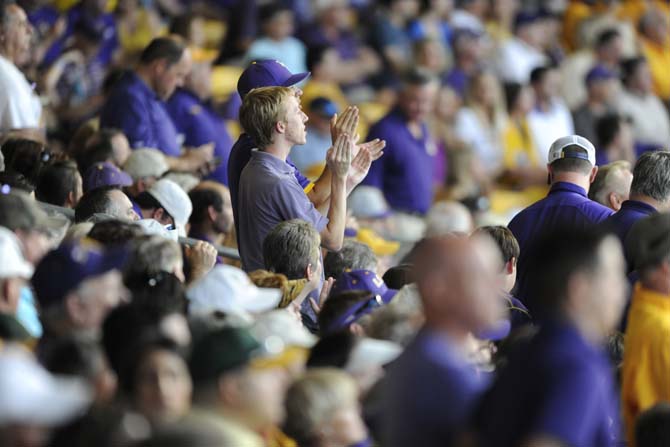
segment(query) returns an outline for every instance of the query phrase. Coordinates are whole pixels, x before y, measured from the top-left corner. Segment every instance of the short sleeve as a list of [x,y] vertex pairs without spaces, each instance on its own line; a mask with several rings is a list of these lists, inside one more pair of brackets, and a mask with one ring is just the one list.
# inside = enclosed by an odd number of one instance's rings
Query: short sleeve
[[319,212],[309,200],[306,195],[299,187],[299,185],[290,183],[285,181],[279,181],[275,186],[273,194],[276,203],[279,208],[279,214],[282,221],[294,219],[300,219],[310,223],[316,228],[319,233],[327,226],[328,219]]
[[303,190],[307,188],[310,184],[311,183],[309,179],[305,177],[293,163],[290,159],[291,158],[287,158],[286,161],[294,170],[294,174],[298,182],[303,189]]

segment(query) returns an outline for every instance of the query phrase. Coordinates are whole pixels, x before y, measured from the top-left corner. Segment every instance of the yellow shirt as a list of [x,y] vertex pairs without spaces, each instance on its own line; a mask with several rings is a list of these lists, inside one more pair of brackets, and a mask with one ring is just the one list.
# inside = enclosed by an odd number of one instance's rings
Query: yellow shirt
[[640,39],[643,52],[649,65],[652,75],[655,93],[662,99],[666,101],[670,100],[670,38],[666,40],[666,45],[660,46],[646,39]]
[[625,339],[622,381],[622,405],[628,440],[631,446],[634,445],[634,426],[637,416],[642,412],[662,400],[670,400],[670,295],[664,295],[645,288],[638,283],[635,288],[629,313]]
[[505,168],[532,167],[539,167],[540,165],[535,147],[530,132],[527,120],[524,120],[519,124],[510,119],[507,122],[503,131],[503,164]]

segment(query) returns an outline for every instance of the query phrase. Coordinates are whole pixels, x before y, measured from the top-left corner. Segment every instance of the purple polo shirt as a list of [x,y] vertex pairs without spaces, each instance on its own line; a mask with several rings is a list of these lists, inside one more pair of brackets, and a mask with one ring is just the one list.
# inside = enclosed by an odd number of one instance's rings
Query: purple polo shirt
[[233,143],[227,129],[225,121],[208,103],[202,101],[194,94],[184,89],[178,89],[169,99],[166,104],[167,110],[178,132],[184,136],[184,146],[197,147],[211,142],[215,142],[214,156],[221,160],[217,167],[207,178],[217,181],[228,186],[227,165],[230,152]]
[[[235,227],[239,246],[239,237],[240,233],[238,211],[239,184],[242,172],[250,160],[252,151],[256,146],[252,138],[248,134],[243,133],[234,144],[230,152],[227,169],[228,179],[228,185],[231,195],[231,205],[233,210]],[[305,188],[311,183],[308,179],[302,175],[295,165],[287,157],[286,164],[293,168],[293,173],[301,188]]]
[[466,424],[478,398],[488,383],[480,376],[443,334],[436,333],[424,327],[408,346],[398,359],[389,366],[383,387],[384,404],[383,423],[384,430],[381,445],[395,447],[417,446],[426,447],[450,446],[455,437]]
[[367,177],[363,180],[362,184],[373,186],[382,190],[390,207],[398,211],[420,214],[425,214],[430,207],[433,197],[433,189],[434,153],[430,149],[432,142],[427,126],[422,124],[422,137],[416,139],[407,127],[407,122],[401,111],[396,108],[378,122],[372,126],[367,141],[377,138],[387,141],[383,156],[372,164]]
[[547,196],[523,210],[514,217],[508,226],[518,241],[520,248],[520,254],[518,262],[517,284],[515,296],[522,302],[534,313],[533,304],[526,290],[528,280],[526,276],[529,261],[527,257],[530,252],[536,239],[544,233],[555,229],[568,227],[581,228],[600,223],[612,214],[612,210],[588,199],[586,192],[583,188],[572,183],[558,182],[553,184]]
[[617,440],[620,434],[619,407],[616,389],[610,364],[604,352],[588,343],[574,327],[566,323],[553,321],[545,323],[533,340],[512,353],[507,367],[503,369],[491,388],[481,400],[475,413],[474,425],[480,437],[480,447],[515,447],[533,435],[544,435],[558,440],[570,446],[607,447],[618,445]]
[[243,270],[248,272],[265,268],[262,248],[265,237],[278,223],[293,219],[301,219],[310,223],[320,232],[324,229],[328,222],[327,218],[320,214],[309,200],[295,176],[295,168],[277,157],[265,152],[254,150],[249,161],[243,170],[239,182],[238,202],[240,206],[237,215],[239,248]]
[[126,75],[119,81],[115,85],[101,112],[100,119],[100,127],[110,127],[122,129],[133,148],[149,147],[159,149],[168,156],[179,157],[181,152],[177,131],[166,109],[165,104],[136,74],[131,72]]
[[[605,229],[614,233],[619,239],[623,245],[630,229],[634,223],[643,218],[651,215],[657,213],[657,210],[652,206],[643,202],[632,200],[627,200],[622,203],[621,209],[606,219],[602,224]],[[627,255],[627,260],[629,260]]]

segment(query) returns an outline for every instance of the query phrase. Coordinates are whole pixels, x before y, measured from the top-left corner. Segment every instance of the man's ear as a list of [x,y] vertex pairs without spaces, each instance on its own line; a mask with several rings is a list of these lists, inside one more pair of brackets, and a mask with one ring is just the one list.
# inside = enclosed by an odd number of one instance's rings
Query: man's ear
[[69,319],[74,323],[78,325],[83,324],[84,320],[82,313],[82,308],[80,300],[78,296],[73,293],[69,293],[65,298],[63,302],[67,314]]
[[159,207],[154,209],[151,215],[151,218],[159,222],[161,222],[162,219],[164,215],[164,209]]
[[516,264],[517,261],[515,257],[512,257],[505,265],[505,270],[506,274],[510,275],[510,274],[514,273],[515,268]]
[[211,205],[207,207],[207,212],[208,216],[211,221],[215,221],[217,217],[217,212],[213,206]]
[[315,273],[312,263],[309,263],[306,268],[305,271],[305,277],[306,277],[308,281],[311,281],[312,280]]
[[590,183],[594,183],[592,182],[594,181],[598,171],[598,166],[594,166],[591,171],[590,178]]
[[607,197],[609,203],[611,208],[616,211],[619,211],[623,202],[620,197],[616,192],[610,192]]
[[75,193],[74,191],[69,191],[71,192],[68,192],[66,200],[66,205],[68,205],[74,208],[76,206]]
[[284,134],[286,131],[286,123],[283,121],[279,121],[275,123],[275,131],[280,134]]

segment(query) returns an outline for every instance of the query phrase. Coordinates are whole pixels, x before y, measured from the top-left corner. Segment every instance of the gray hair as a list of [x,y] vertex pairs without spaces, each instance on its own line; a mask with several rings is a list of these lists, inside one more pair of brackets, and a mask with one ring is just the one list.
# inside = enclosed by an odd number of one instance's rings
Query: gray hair
[[600,167],[594,181],[589,190],[589,198],[605,206],[609,207],[608,196],[611,192],[615,192],[623,196],[627,196],[629,191],[624,188],[628,185],[623,185],[621,173],[625,171],[629,171],[631,167],[630,163],[624,160],[621,160],[612,162]]
[[422,322],[423,310],[417,287],[412,283],[403,287],[389,304],[378,309],[370,315],[371,319],[361,320],[361,324],[363,327],[367,336],[375,338],[394,342],[406,347],[416,334]]
[[271,272],[284,274],[289,279],[300,279],[305,277],[305,270],[310,263],[315,267],[319,260],[320,236],[316,229],[306,221],[296,219],[282,222],[275,226],[266,237],[263,243],[263,255],[265,267]]
[[378,260],[371,248],[364,244],[351,239],[346,239],[343,244],[342,249],[338,252],[329,252],[324,259],[324,272],[326,277],[338,278],[345,270],[366,270],[375,271],[376,269]]
[[640,156],[634,168],[633,174],[634,178],[631,187],[631,194],[644,195],[663,203],[670,202],[670,151],[657,151],[653,152],[647,152]]
[[173,240],[157,236],[148,236],[140,236],[131,243],[131,255],[125,273],[126,278],[137,275],[148,274],[156,274],[162,271],[172,273],[182,265],[182,259],[181,250],[179,244]]
[[434,204],[429,211],[426,217],[426,228],[425,237],[435,237],[442,236],[454,233],[470,233],[473,228],[473,220],[470,211],[462,203],[451,201],[442,201]]

